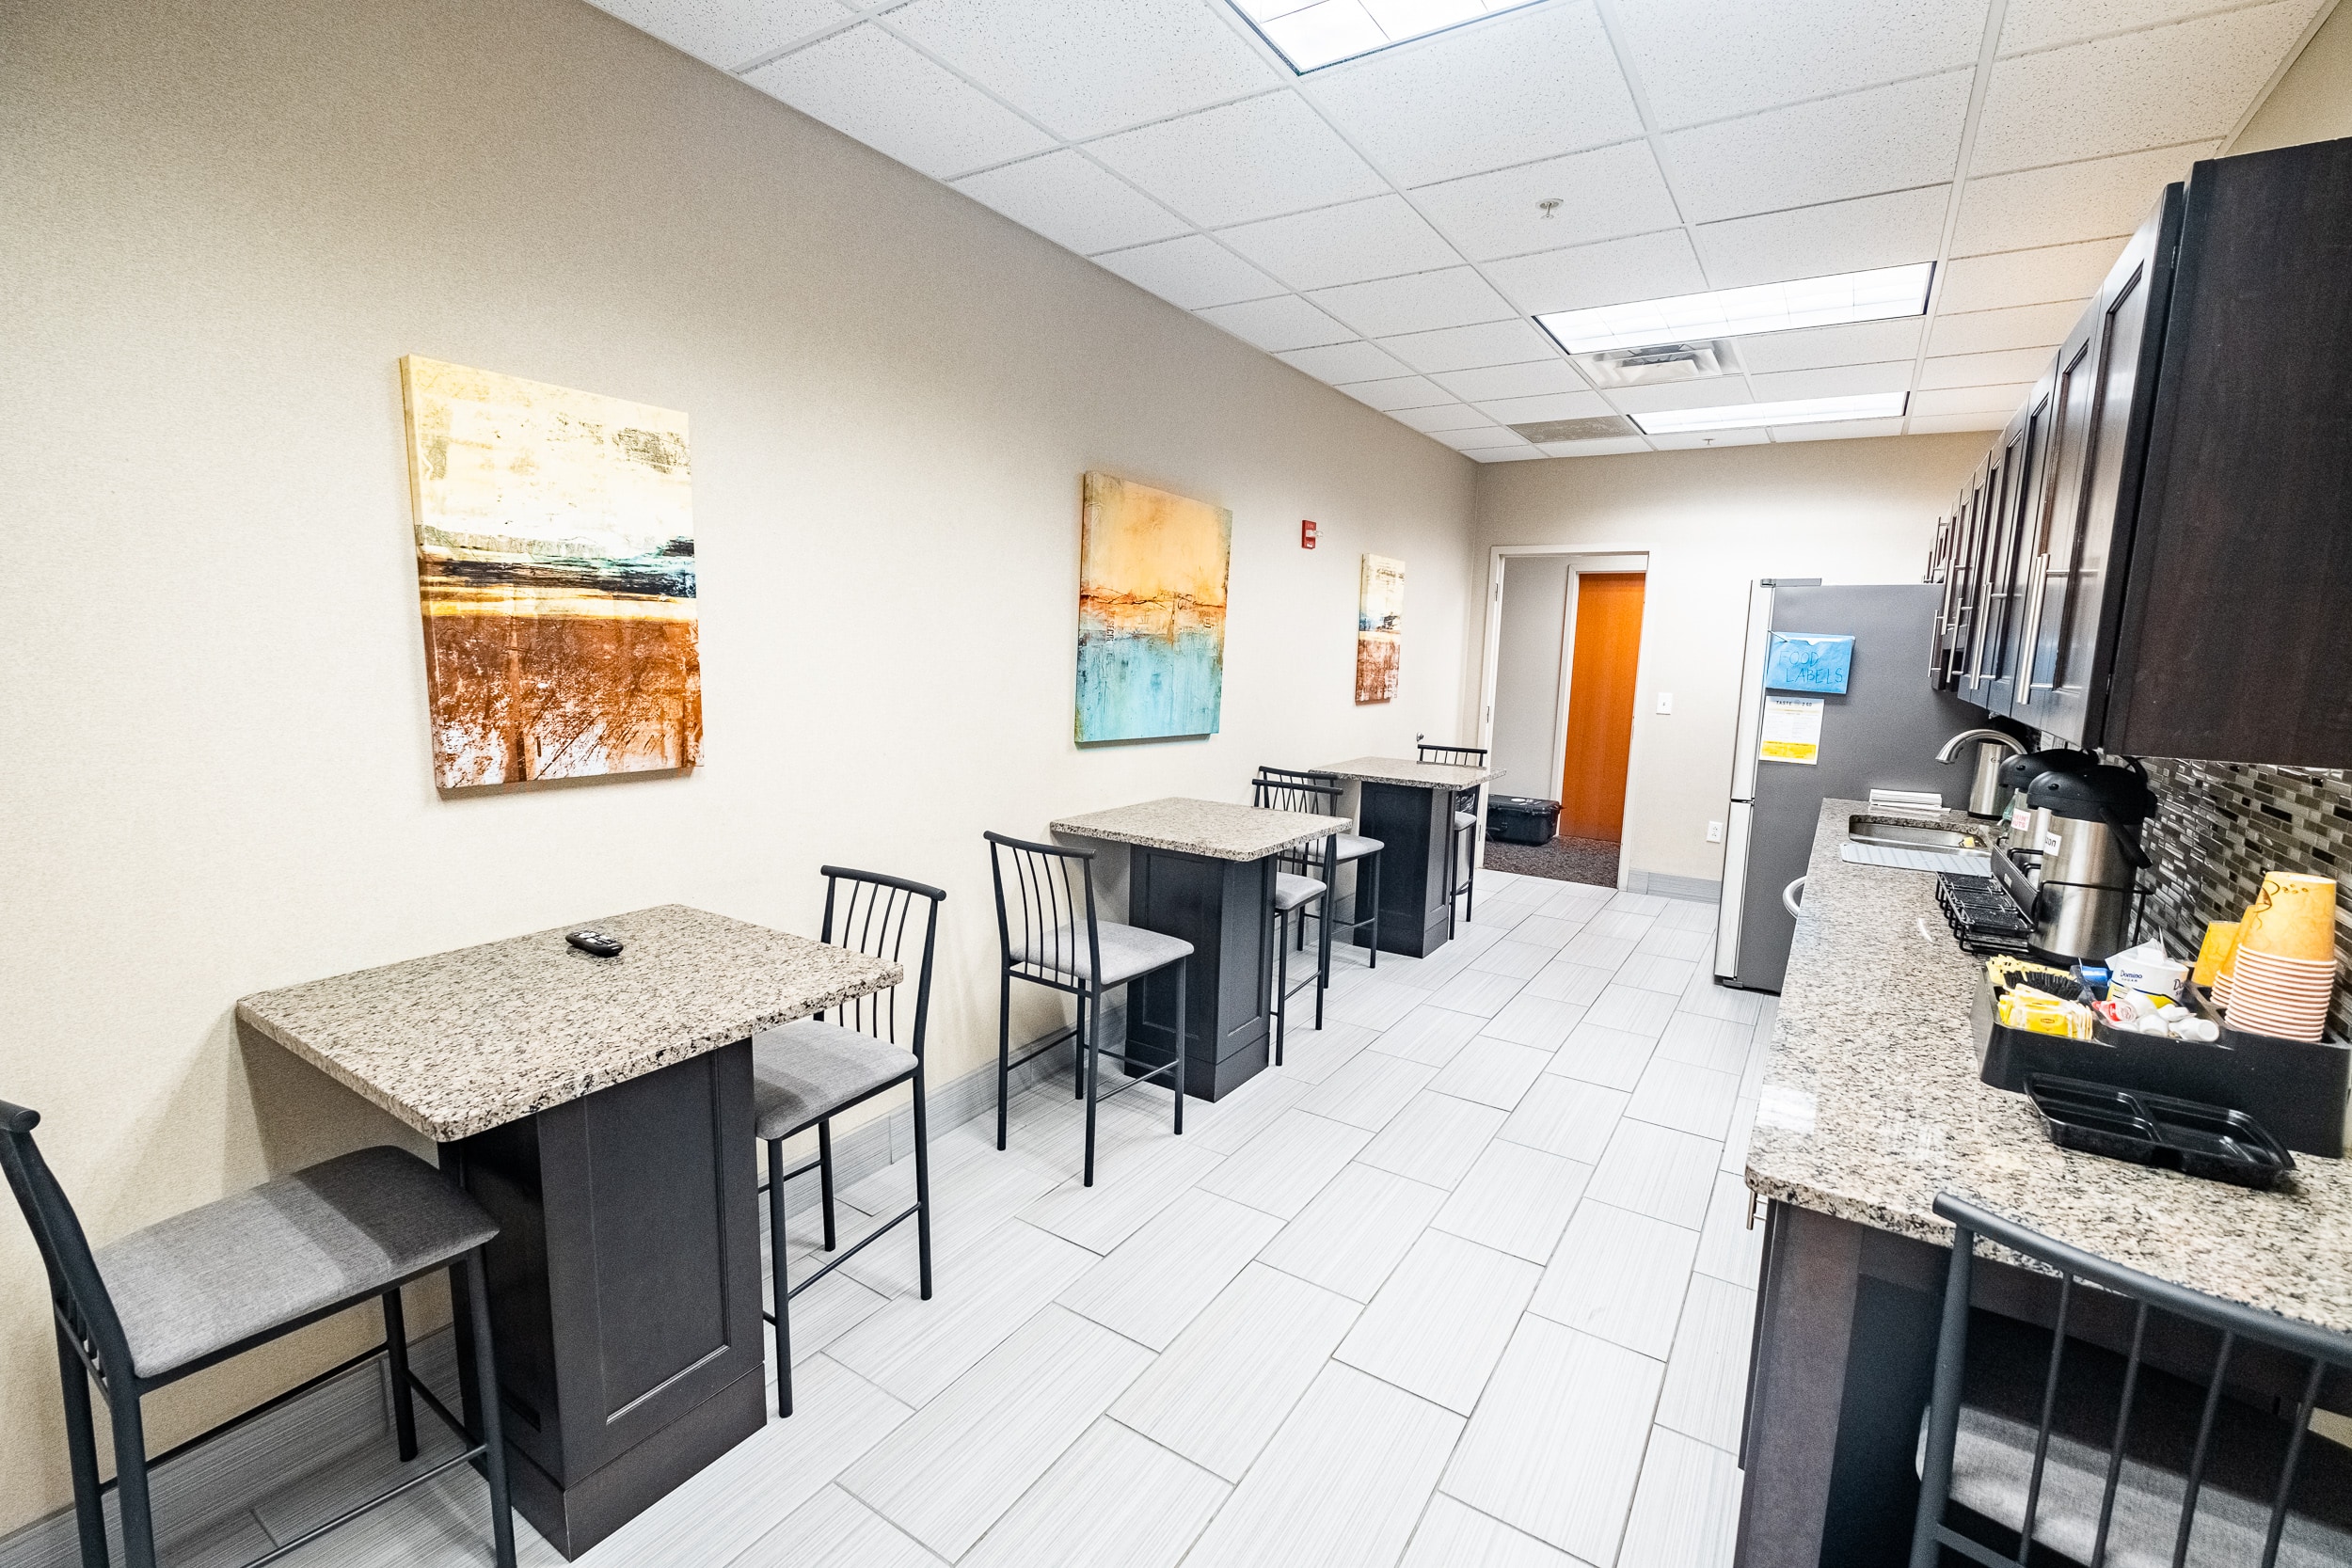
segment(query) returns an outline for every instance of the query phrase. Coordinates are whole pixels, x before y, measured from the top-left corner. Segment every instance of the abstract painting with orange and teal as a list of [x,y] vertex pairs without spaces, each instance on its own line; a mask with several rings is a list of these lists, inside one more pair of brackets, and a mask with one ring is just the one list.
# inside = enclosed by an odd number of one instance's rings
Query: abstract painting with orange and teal
[[1232,515],[1222,508],[1102,473],[1085,474],[1074,735],[1079,744],[1215,735],[1219,727]]

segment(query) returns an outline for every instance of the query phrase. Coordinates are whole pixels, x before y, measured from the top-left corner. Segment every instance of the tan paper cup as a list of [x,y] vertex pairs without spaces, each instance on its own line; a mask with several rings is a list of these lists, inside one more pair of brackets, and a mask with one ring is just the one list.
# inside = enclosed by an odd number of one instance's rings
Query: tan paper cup
[[2243,951],[2307,961],[2332,960],[2334,950],[2334,917],[2337,885],[2330,878],[2274,871],[2266,876],[2261,892],[2240,931],[2238,945]]

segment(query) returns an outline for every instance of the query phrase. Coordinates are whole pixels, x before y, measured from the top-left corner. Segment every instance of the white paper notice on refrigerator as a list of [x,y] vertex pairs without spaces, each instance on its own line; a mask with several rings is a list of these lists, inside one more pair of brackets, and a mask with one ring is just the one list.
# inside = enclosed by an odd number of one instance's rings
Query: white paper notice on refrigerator
[[1760,760],[1818,765],[1825,699],[1765,696],[1759,754]]

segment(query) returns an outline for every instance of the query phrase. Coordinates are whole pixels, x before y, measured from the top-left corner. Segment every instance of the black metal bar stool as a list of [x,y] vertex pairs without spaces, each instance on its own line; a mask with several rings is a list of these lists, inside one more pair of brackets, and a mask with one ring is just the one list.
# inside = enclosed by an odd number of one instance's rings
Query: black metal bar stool
[[[1989,1568],[2062,1559],[2083,1563],[2254,1564],[2272,1568],[2284,1546],[2292,1562],[2352,1561],[2352,1454],[2330,1443],[2306,1441],[2324,1380],[2352,1369],[2352,1338],[2160,1280],[2042,1235],[1946,1193],[1933,1210],[1955,1226],[1932,1385],[1920,1448],[1922,1482],[1909,1560],[1912,1568],[1937,1568],[1946,1550]],[[1981,1238],[2045,1265],[2060,1278],[2053,1330],[1970,1309],[1975,1243]],[[2262,1357],[2302,1387],[2292,1419],[2224,1392],[2233,1366]],[[2128,1356],[2069,1336],[2070,1314],[2087,1306],[2119,1307],[2132,1307]],[[2147,1354],[2168,1345],[2177,1365],[2194,1337],[2215,1349],[2204,1386],[2162,1369]]]
[[[1092,878],[1093,851],[1026,842],[988,831],[1002,951],[997,1148],[1006,1148],[1010,1069],[1073,1038],[1074,1095],[1086,1099],[1083,1185],[1093,1184],[1097,1101],[1171,1073],[1174,1092],[1173,1132],[1183,1133],[1190,942],[1135,926],[1098,921]],[[1107,1096],[1099,1092],[1102,993],[1173,966],[1176,990],[1172,1060],[1150,1068],[1121,1053],[1110,1058],[1133,1076]],[[1075,1021],[1014,1060],[1009,1044],[1011,982],[1016,978],[1070,994],[1076,1000]]]
[[[921,955],[906,1047],[898,1044],[898,985],[848,1002],[828,1023],[822,1012],[754,1037],[753,1096],[756,1137],[765,1144],[771,1280],[781,1417],[793,1415],[788,1303],[910,1216],[916,1222],[921,1300],[932,1298],[927,1122],[923,1064],[938,907],[946,895],[932,886],[882,875],[826,864],[827,892],[820,941],[902,963],[911,916],[922,905]],[[916,1199],[797,1284],[787,1285],[785,1183],[813,1169],[819,1171],[824,1251],[837,1248],[831,1117],[903,1084],[911,1085]],[[814,1125],[819,1137],[817,1157],[788,1171],[783,1168],[783,1143]]]
[[[1327,960],[1329,931],[1343,932],[1348,942],[1367,948],[1369,967],[1376,969],[1378,952],[1380,863],[1383,842],[1353,832],[1336,834],[1332,872],[1348,863],[1357,866],[1357,879],[1349,901],[1350,919],[1337,919],[1337,884],[1312,915],[1327,930],[1323,953]],[[1337,791],[1343,786],[1339,776],[1326,772],[1261,766],[1257,780],[1281,786]],[[1303,913],[1293,940],[1303,951],[1305,922]],[[1327,961],[1321,968],[1322,984],[1328,986]],[[1366,927],[1371,930],[1368,942],[1361,938]],[[1364,912],[1367,895],[1371,912]]]
[[[1303,939],[1307,905],[1316,905],[1319,912],[1326,911],[1337,867],[1337,834],[1327,835],[1318,844],[1295,847],[1278,855],[1273,904],[1276,920],[1275,1066],[1283,1065],[1288,1000],[1297,988],[1315,986],[1314,1028],[1323,1029],[1324,991],[1329,984],[1330,921],[1320,920],[1317,961],[1309,978],[1294,988],[1288,980],[1291,928],[1295,922]],[[1339,786],[1287,783],[1262,776],[1252,784],[1254,807],[1330,816],[1339,815]]]
[[[1482,786],[1472,785],[1454,791],[1453,827],[1449,842],[1448,875],[1449,901],[1462,903],[1462,919],[1474,919],[1474,880],[1479,860],[1478,841],[1481,826],[1479,801]],[[1435,745],[1421,741],[1417,736],[1418,760],[1425,764],[1485,768],[1488,749]]]
[[[388,1146],[358,1150],[163,1220],[92,1250],[71,1204],[32,1138],[38,1113],[0,1101],[0,1159],[49,1274],[83,1563],[103,1568],[109,1559],[102,1496],[118,1489],[124,1558],[130,1568],[154,1568],[156,1561],[150,1471],[380,1354],[389,1360],[397,1450],[403,1463],[418,1456],[412,1399],[419,1396],[469,1447],[246,1563],[259,1568],[463,1463],[478,1462],[488,1486],[495,1562],[504,1568],[516,1561],[483,1251],[499,1226],[473,1199],[412,1154]],[[146,1455],[140,1402],[150,1392],[370,1299],[381,1302],[385,1341],[159,1456]],[[442,1268],[464,1269],[482,1432],[472,1434],[409,1370],[400,1287]],[[106,1399],[116,1455],[117,1481],[100,1482],[89,1380]]]

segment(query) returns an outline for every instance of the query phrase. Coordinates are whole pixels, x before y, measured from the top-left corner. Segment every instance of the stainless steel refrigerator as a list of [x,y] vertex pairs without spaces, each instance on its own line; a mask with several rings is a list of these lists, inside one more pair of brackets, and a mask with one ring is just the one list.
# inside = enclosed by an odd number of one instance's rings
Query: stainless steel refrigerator
[[[1723,983],[1776,993],[1781,988],[1795,921],[1784,901],[1805,872],[1822,800],[1836,798],[1867,800],[1872,789],[1938,793],[1948,805],[1964,805],[1974,758],[1947,767],[1933,757],[1948,736],[1985,721],[1981,711],[1931,686],[1931,645],[1940,590],[1931,585],[1820,586],[1818,579],[1763,579],[1754,584],[1750,600],[1714,974]],[[1759,761],[1770,636],[1774,631],[1854,637],[1846,693],[1786,692],[1823,699],[1818,763]]]

